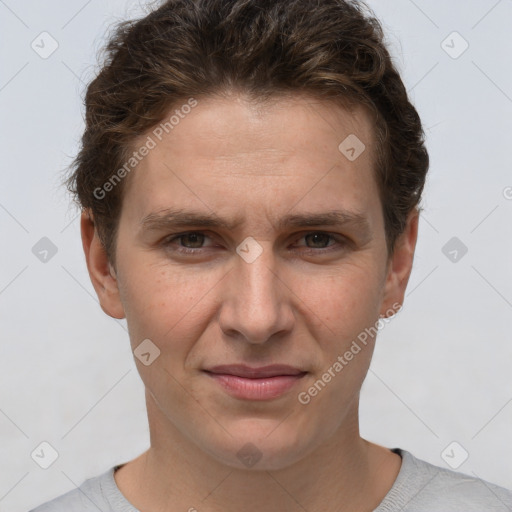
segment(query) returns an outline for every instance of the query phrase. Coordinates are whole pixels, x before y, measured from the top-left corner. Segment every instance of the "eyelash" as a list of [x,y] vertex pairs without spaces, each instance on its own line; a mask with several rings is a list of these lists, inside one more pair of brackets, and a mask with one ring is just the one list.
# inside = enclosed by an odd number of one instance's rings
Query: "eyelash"
[[[324,254],[333,250],[339,250],[349,244],[348,240],[344,237],[340,235],[336,236],[330,233],[321,231],[312,231],[306,233],[299,238],[302,239],[310,235],[319,234],[328,236],[330,240],[336,242],[340,247],[336,247],[336,244],[331,245],[324,248],[320,248],[316,249],[312,248],[307,248],[301,252],[308,254],[316,254],[314,255]],[[199,231],[192,231],[178,234],[168,237],[163,241],[163,245],[167,248],[169,246],[175,241],[192,234],[204,235],[208,238],[211,238],[203,232]],[[191,249],[192,248],[182,247],[176,248],[175,252],[182,254],[189,255],[193,254],[194,255],[200,254],[205,249],[204,247]]]

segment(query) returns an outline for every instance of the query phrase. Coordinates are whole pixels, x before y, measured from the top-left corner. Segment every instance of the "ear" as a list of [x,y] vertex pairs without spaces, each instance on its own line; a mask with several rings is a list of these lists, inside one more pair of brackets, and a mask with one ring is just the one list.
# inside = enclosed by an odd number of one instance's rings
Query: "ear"
[[108,315],[114,318],[120,319],[125,317],[124,309],[121,302],[116,275],[114,270],[108,259],[105,249],[98,236],[94,223],[92,213],[88,210],[83,210],[81,217],[81,231],[82,243],[90,278],[99,300],[102,310]]
[[398,311],[397,304],[402,305],[404,300],[405,291],[408,283],[411,272],[418,233],[419,211],[415,209],[408,216],[403,233],[397,238],[394,250],[388,262],[387,274],[380,315],[384,317],[389,316],[389,310]]

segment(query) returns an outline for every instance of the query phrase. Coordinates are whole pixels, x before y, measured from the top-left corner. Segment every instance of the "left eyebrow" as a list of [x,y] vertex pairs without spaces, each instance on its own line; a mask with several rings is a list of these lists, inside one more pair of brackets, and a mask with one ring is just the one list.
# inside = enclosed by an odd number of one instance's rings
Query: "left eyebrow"
[[[186,227],[197,226],[213,228],[223,228],[227,230],[233,230],[241,224],[243,219],[239,218],[231,220],[224,219],[213,213],[205,213],[197,211],[180,209],[167,209],[157,212],[150,213],[140,221],[140,231],[160,231],[180,227]],[[345,210],[335,210],[326,212],[306,212],[285,215],[272,225],[279,230],[291,227],[340,226],[351,226],[364,236],[368,236],[371,231],[367,217],[362,213]]]

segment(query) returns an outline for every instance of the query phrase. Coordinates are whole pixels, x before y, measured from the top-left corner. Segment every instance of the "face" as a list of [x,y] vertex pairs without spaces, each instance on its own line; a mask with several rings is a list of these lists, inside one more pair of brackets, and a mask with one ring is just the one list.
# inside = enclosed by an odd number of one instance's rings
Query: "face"
[[331,439],[349,438],[357,429],[357,399],[373,353],[375,326],[381,316],[401,302],[411,267],[416,237],[417,216],[412,215],[391,259],[387,254],[382,208],[372,166],[374,141],[370,119],[362,108],[353,112],[305,97],[281,99],[263,109],[257,108],[241,95],[227,99],[204,98],[160,141],[151,130],[147,133],[156,143],[129,177],[120,218],[114,272],[84,216],[82,226],[89,271],[104,311],[117,318],[126,317],[133,351],[147,353],[136,364],[146,388],[150,415],[218,460],[234,467],[248,467],[241,456],[248,451],[260,458],[257,469],[275,469],[289,466]]

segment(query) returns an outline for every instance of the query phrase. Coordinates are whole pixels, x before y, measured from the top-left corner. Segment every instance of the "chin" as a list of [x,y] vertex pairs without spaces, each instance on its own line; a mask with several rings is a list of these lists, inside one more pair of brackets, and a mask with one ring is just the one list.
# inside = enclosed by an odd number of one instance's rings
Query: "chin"
[[287,468],[300,460],[314,449],[314,441],[309,442],[297,430],[297,426],[292,423],[286,424],[286,421],[251,419],[237,422],[236,428],[232,425],[225,428],[229,433],[215,444],[211,437],[204,441],[209,444],[201,447],[218,461],[230,467],[252,471],[278,470]]

